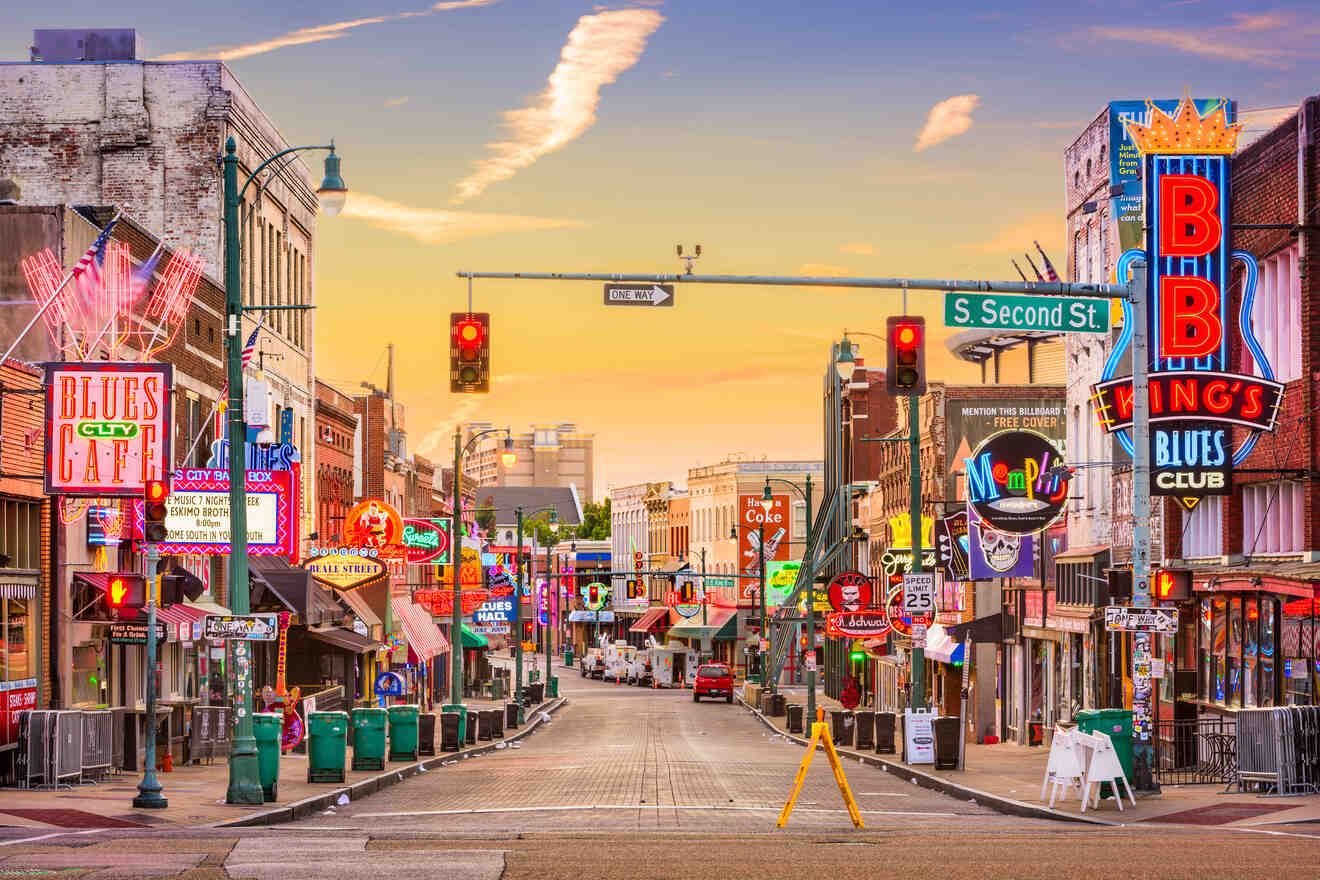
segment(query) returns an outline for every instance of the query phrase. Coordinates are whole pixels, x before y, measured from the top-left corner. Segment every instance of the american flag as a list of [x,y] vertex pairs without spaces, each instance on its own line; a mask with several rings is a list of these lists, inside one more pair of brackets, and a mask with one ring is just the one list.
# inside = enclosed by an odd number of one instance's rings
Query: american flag
[[244,346],[241,352],[241,362],[244,369],[248,366],[254,354],[259,333],[264,322],[264,313],[262,318],[252,332]]
[[81,286],[87,289],[97,289],[101,286],[100,269],[104,261],[106,248],[112,230],[118,221],[116,216],[101,232],[73,269],[73,276]]
[[1038,242],[1033,240],[1033,243],[1040,254],[1042,258],[1045,269],[1045,278],[1050,282],[1059,282],[1060,278],[1048,257],[1041,247]]

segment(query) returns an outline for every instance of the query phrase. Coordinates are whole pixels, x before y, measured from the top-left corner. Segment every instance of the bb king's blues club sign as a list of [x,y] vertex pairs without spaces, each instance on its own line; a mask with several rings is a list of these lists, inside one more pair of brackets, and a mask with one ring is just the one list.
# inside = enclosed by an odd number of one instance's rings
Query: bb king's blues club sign
[[[1229,122],[1229,103],[1221,100],[1203,117],[1186,95],[1172,117],[1148,101],[1149,125],[1129,120],[1126,128],[1143,157],[1145,197],[1149,224],[1146,250],[1128,249],[1118,260],[1116,276],[1125,283],[1133,263],[1144,259],[1148,265],[1149,403],[1151,434],[1152,494],[1178,497],[1189,511],[1205,495],[1230,493],[1230,471],[1250,454],[1262,432],[1273,432],[1284,390],[1253,332],[1251,317],[1258,276],[1257,263],[1249,253],[1228,250],[1230,160],[1242,125]],[[1114,377],[1117,368],[1132,339],[1131,306],[1124,300],[1124,328],[1093,391],[1092,404],[1101,425],[1132,453],[1133,391],[1131,377]],[[1235,372],[1230,357],[1233,319],[1255,375]],[[1229,315],[1228,290],[1234,261],[1243,268],[1242,300],[1236,316]],[[1242,441],[1233,447],[1233,427],[1246,428]]]

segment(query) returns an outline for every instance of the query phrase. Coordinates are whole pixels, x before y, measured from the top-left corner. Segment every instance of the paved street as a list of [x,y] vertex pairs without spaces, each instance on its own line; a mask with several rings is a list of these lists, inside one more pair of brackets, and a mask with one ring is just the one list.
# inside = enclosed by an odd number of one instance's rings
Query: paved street
[[593,878],[777,876],[801,870],[836,878],[908,875],[913,857],[939,866],[943,877],[1058,877],[1089,864],[1153,865],[1160,876],[1195,877],[1228,863],[1279,872],[1320,859],[1320,828],[1306,824],[1262,829],[1130,827],[1107,829],[1006,816],[929,791],[868,766],[844,765],[868,827],[852,830],[823,755],[817,757],[788,830],[775,832],[773,824],[804,751],[770,735],[738,704],[692,702],[690,691],[653,691],[583,680],[572,671],[560,681],[569,704],[519,748],[445,766],[328,813],[271,829],[103,830],[64,834],[14,828],[0,838],[0,875],[114,878],[396,878],[414,873],[436,878]]

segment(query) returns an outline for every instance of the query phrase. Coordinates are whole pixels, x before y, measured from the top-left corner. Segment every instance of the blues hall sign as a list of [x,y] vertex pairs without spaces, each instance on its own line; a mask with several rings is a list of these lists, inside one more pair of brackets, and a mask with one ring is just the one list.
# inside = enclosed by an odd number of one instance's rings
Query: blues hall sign
[[[1178,497],[1189,511],[1205,495],[1231,493],[1230,473],[1252,450],[1263,432],[1273,432],[1284,392],[1251,326],[1258,274],[1256,260],[1247,252],[1229,250],[1230,158],[1242,126],[1228,122],[1229,104],[1222,100],[1202,117],[1189,97],[1183,99],[1172,117],[1151,104],[1148,125],[1127,121],[1128,132],[1143,156],[1145,197],[1149,222],[1146,249],[1128,249],[1119,259],[1116,272],[1119,282],[1126,281],[1135,262],[1147,262],[1148,332],[1151,344],[1149,392],[1152,494]],[[1097,384],[1092,387],[1092,402],[1100,424],[1132,453],[1132,378],[1114,375],[1132,339],[1131,305],[1123,301],[1124,328]],[[1234,263],[1242,266],[1242,300],[1236,315],[1230,313],[1228,291]],[[1250,372],[1237,372],[1230,356],[1233,329],[1241,339]],[[1234,426],[1247,429],[1235,446]]]

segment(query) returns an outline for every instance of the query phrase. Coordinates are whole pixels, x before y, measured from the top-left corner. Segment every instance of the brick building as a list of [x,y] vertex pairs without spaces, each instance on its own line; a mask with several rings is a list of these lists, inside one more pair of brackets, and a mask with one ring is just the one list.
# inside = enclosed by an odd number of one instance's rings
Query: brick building
[[[1161,681],[1161,708],[1219,716],[1243,707],[1316,702],[1320,690],[1314,597],[1320,585],[1320,495],[1313,475],[1318,471],[1317,378],[1320,374],[1320,283],[1312,269],[1320,242],[1320,162],[1315,149],[1320,120],[1320,97],[1308,97],[1295,113],[1233,156],[1231,190],[1232,249],[1252,253],[1261,268],[1251,314],[1257,337],[1285,391],[1274,434],[1262,435],[1254,450],[1233,470],[1230,495],[1205,497],[1190,515],[1167,499],[1164,532],[1166,565],[1191,572],[1191,594],[1179,603],[1181,628],[1177,639],[1162,639],[1160,649],[1177,674]],[[1231,371],[1260,374],[1236,332],[1230,349]],[[1229,290],[1229,314],[1237,316],[1243,298],[1243,272],[1238,267]],[[1243,429],[1234,429],[1234,445],[1243,440]],[[1270,228],[1241,229],[1248,223]]]
[[344,516],[357,498],[356,486],[361,483],[362,469],[360,456],[361,434],[354,399],[319,379],[316,383],[316,415],[315,430],[317,451],[316,496],[317,532],[327,541],[342,533]]

